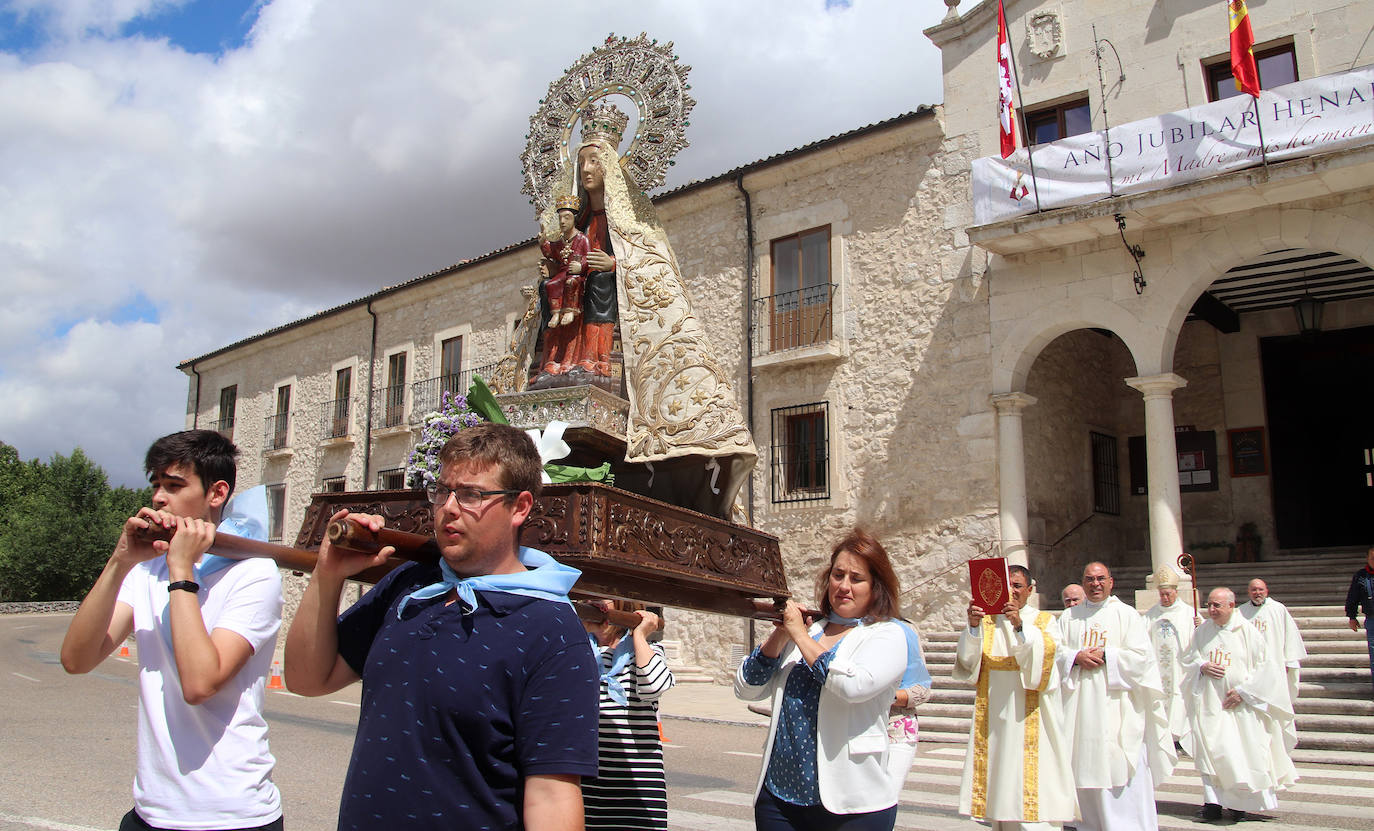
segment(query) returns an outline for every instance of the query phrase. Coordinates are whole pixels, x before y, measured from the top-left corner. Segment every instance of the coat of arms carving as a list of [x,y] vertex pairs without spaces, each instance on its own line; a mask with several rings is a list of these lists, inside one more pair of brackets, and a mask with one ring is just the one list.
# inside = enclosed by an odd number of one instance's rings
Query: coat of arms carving
[[1027,22],[1027,41],[1030,52],[1038,58],[1047,59],[1064,55],[1062,18],[1059,11],[1042,11],[1031,14]]

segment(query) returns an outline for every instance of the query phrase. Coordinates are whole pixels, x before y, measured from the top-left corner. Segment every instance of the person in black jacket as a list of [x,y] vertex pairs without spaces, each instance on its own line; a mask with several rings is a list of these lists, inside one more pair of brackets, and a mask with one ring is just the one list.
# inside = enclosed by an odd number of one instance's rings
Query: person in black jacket
[[1374,622],[1374,584],[1374,545],[1368,549],[1366,566],[1355,573],[1345,603],[1345,609],[1351,631],[1358,631],[1358,615],[1361,609],[1364,613],[1366,634],[1371,661],[1372,683],[1374,683]]

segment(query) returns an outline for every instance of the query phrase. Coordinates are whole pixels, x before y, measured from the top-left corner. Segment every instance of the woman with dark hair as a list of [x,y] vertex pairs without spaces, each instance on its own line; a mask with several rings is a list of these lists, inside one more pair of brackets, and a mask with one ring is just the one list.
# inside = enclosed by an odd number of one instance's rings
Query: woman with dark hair
[[756,826],[763,831],[802,829],[813,831],[891,831],[895,822],[898,789],[886,764],[889,751],[887,714],[908,662],[907,638],[894,620],[900,587],[885,549],[871,534],[856,528],[834,546],[828,565],[817,577],[817,598],[823,617],[808,628],[799,605],[789,599],[782,620],[770,637],[741,664],[735,683],[736,695],[743,700],[772,699],[772,717],[754,804]]

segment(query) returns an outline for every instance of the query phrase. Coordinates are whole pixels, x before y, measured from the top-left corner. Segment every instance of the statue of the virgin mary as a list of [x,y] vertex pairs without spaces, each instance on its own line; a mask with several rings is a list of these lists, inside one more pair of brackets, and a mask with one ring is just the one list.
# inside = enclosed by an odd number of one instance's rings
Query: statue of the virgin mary
[[[618,152],[629,118],[611,103],[593,97],[579,110],[582,129],[577,152],[542,178],[549,192],[539,196],[540,222],[544,228],[558,228],[557,204],[575,192],[578,198],[577,228],[587,235],[591,248],[575,347],[580,371],[607,376],[615,327],[619,326],[629,418],[625,461],[655,464],[671,482],[674,503],[719,516],[728,516],[740,488],[753,467],[758,453],[725,371],[711,354],[703,327],[688,298],[674,254],[649,198],[630,172],[639,157],[623,160]],[[526,379],[531,349],[526,348],[517,379]],[[625,94],[623,85],[603,91]],[[680,80],[686,69],[674,68]]]

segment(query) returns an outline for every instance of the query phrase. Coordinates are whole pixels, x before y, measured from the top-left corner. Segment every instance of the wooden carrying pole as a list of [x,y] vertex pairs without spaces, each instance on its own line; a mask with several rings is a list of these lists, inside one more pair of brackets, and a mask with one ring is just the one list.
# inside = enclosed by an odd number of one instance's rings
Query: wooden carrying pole
[[[389,529],[374,533],[352,520],[347,519],[331,523],[329,531],[331,543],[337,547],[374,555],[387,545],[395,546],[395,553],[382,565],[366,569],[351,579],[374,584],[388,573],[408,561],[435,562],[438,558],[437,546],[433,538]],[[235,559],[263,557],[274,559],[280,567],[299,572],[311,572],[315,566],[318,555],[312,551],[217,532],[208,553]],[[157,525],[151,525],[137,535],[145,541],[170,541],[175,532]],[[334,525],[346,525],[351,527],[335,529]]]
[[[578,600],[573,602],[574,609],[582,621],[595,624],[608,623],[628,629],[633,629],[638,625],[640,618],[639,613],[614,609],[604,609],[596,603]],[[663,624],[661,616],[655,631],[662,630]]]
[[[384,564],[364,570],[352,578],[362,582],[375,583],[388,573],[408,561],[432,563],[439,559],[437,544],[432,537],[388,528],[375,531],[348,517],[328,523],[326,537],[332,546],[365,554],[377,554],[383,547],[392,546],[395,550]],[[280,567],[299,572],[311,572],[315,566],[318,555],[312,551],[217,532],[208,553],[235,559],[264,557],[273,559]],[[630,628],[638,624],[638,613],[615,610],[604,611],[594,604],[578,602],[574,604],[581,619],[595,623],[606,622]],[[780,620],[785,599],[758,598],[753,601],[754,618]],[[137,535],[145,541],[170,541],[175,531],[151,524]],[[805,609],[802,613],[810,619],[820,618],[820,612]]]

